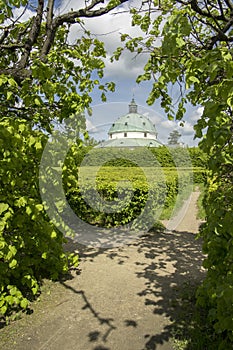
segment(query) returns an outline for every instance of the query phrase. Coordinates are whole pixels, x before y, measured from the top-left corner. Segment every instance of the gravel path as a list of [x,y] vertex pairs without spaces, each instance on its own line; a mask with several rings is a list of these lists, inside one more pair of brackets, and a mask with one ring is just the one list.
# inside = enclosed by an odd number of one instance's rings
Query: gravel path
[[174,230],[178,232],[184,232],[197,233],[200,225],[202,221],[197,219],[197,201],[200,194],[199,190],[194,192],[192,192],[190,196],[184,203],[178,214],[172,219],[168,221],[164,220],[163,222],[165,226],[166,226],[168,230]]
[[78,270],[73,270],[70,278],[55,284],[49,283],[42,294],[40,302],[35,302],[34,313],[1,330],[0,348],[6,350],[149,350],[172,350],[171,332],[173,325],[179,323],[176,306],[174,302],[178,297],[179,291],[189,284],[198,284],[205,274],[201,266],[203,258],[200,241],[195,239],[193,232],[197,232],[199,223],[196,219],[196,200],[199,193],[193,193],[184,218],[180,222],[175,232],[168,232],[164,234],[155,233],[144,236],[129,244],[120,248],[108,249],[94,249],[81,246],[76,248],[80,253],[80,265]]

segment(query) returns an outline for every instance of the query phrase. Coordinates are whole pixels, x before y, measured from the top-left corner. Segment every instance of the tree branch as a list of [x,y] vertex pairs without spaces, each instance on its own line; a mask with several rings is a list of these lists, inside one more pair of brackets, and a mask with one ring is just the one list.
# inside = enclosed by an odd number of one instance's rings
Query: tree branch
[[[93,0],[90,5],[76,11],[72,11],[62,15],[58,16],[51,22],[50,27],[47,31],[46,40],[45,38],[44,44],[41,50],[40,57],[43,61],[45,58],[49,51],[54,41],[55,35],[58,27],[64,24],[64,23],[71,24],[77,23],[77,19],[80,18],[86,18],[97,17],[107,13],[111,11],[113,9],[109,7],[108,6],[99,8],[99,9],[94,10],[95,6],[104,2],[101,0]],[[128,1],[129,0],[120,0],[121,4]]]
[[53,16],[54,0],[49,0],[48,3],[47,12],[46,31],[46,38],[42,47],[40,55],[41,60],[44,61],[46,56],[48,53],[54,41],[56,31],[57,27],[54,31],[53,26]]
[[17,68],[20,69],[25,68],[27,64],[29,56],[33,46],[35,43],[37,39],[40,32],[41,25],[43,16],[44,2],[44,0],[39,0],[38,2],[37,13],[32,22],[32,26],[30,31],[29,36],[25,44],[25,51],[17,65]]
[[51,28],[53,17],[54,1],[55,0],[48,0],[47,12],[47,16],[46,27],[47,30]]
[[1,49],[16,50],[14,49],[23,48],[24,46],[24,44],[22,43],[13,43],[11,44],[1,44]]
[[218,0],[219,10],[220,8],[221,15],[225,18],[224,10],[222,5],[222,1],[220,0]]
[[232,12],[233,10],[233,5],[232,1],[228,0],[223,1],[225,2],[225,3]]
[[208,49],[212,49],[212,48],[217,42],[218,41],[223,41],[227,42],[232,41],[232,38],[227,36],[225,33],[230,29],[233,24],[233,17],[232,17],[221,31],[219,31],[217,35],[212,38],[211,41],[210,46],[209,44]]
[[[97,17],[107,13],[111,11],[114,8],[108,7],[109,6],[98,8],[100,9],[93,10],[95,6],[104,2],[101,0],[93,0],[90,5],[85,8],[76,11],[70,12],[67,13],[57,17],[54,22],[55,27],[60,25],[64,23],[75,23],[76,19],[79,18],[84,18]],[[122,4],[128,1],[129,0],[120,0],[120,4]]]
[[196,12],[202,16],[218,20],[226,21],[226,20],[225,16],[220,15],[216,15],[216,16],[212,14],[209,10],[205,11],[201,9],[198,5],[198,4],[197,0],[192,0],[188,3],[190,4],[192,9]]

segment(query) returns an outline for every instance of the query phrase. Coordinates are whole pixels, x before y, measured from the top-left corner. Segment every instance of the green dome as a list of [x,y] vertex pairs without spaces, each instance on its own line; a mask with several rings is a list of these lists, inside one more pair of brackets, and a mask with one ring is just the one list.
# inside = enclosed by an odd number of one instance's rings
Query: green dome
[[138,113],[137,112],[137,106],[134,100],[133,98],[129,106],[129,113],[118,118],[112,125],[108,133],[108,134],[112,134],[122,132],[148,132],[156,135],[157,133],[156,129],[153,123],[146,117]]

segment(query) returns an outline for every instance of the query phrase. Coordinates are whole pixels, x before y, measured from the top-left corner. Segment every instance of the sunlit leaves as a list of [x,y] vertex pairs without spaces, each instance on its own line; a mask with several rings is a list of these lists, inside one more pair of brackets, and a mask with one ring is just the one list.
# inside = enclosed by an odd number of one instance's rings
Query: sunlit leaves
[[[103,77],[105,65],[103,60],[106,56],[106,51],[102,42],[83,29],[83,35],[75,40],[71,46],[67,39],[70,27],[66,25],[61,26],[57,30],[54,42],[45,60],[41,60],[40,53],[41,47],[43,44],[43,36],[45,32],[45,27],[42,23],[40,35],[38,39],[37,44],[32,50],[30,60],[30,74],[20,81],[20,85],[10,76],[0,75],[0,98],[1,106],[0,117],[10,113],[14,117],[20,117],[31,121],[34,125],[43,127],[49,130],[51,121],[56,118],[61,121],[71,115],[89,108],[89,106],[92,100],[89,94],[102,83],[96,79],[97,74],[100,79]],[[14,59],[9,53],[1,55],[0,64],[1,67],[11,66]],[[24,23],[15,24],[15,31],[11,30],[9,40],[15,41]],[[112,82],[105,85],[107,91],[113,91]],[[19,47],[17,55],[22,55]]]
[[0,122],[0,135],[1,145],[0,156],[1,160],[0,175],[0,195],[1,199],[0,210],[0,313],[6,317],[11,315],[12,310],[26,309],[29,305],[29,297],[31,298],[39,292],[39,280],[44,277],[57,278],[60,273],[68,270],[68,261],[72,262],[74,256],[69,257],[62,252],[63,236],[53,226],[46,215],[45,210],[40,198],[38,181],[39,165],[44,145],[47,141],[47,137],[42,133],[32,129],[29,123],[22,120],[4,117]]

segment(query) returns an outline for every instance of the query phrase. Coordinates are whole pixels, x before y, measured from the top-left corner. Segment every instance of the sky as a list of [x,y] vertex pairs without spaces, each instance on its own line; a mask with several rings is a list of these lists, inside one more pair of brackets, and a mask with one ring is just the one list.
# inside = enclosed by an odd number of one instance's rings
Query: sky
[[[138,106],[138,112],[145,115],[150,118],[155,125],[158,133],[158,139],[166,145],[170,132],[177,128],[181,135],[180,141],[186,145],[193,146],[198,144],[198,139],[194,140],[194,133],[193,126],[201,115],[203,109],[200,107],[187,106],[187,111],[184,118],[185,122],[184,127],[179,126],[178,122],[168,120],[166,114],[160,106],[160,101],[156,101],[153,106],[148,106],[146,101],[152,86],[153,81],[137,84],[136,79],[138,75],[143,73],[143,68],[148,58],[145,54],[137,56],[129,52],[124,52],[118,61],[111,63],[110,58],[112,54],[121,43],[120,38],[121,33],[127,33],[133,36],[140,36],[144,35],[139,28],[131,26],[131,20],[128,12],[129,8],[129,4],[134,5],[140,4],[140,0],[132,0],[128,3],[124,4],[118,9],[113,10],[113,12],[97,18],[85,19],[85,25],[88,30],[100,40],[104,42],[107,52],[107,56],[105,60],[105,74],[104,81],[114,81],[116,85],[116,89],[114,93],[109,92],[107,95],[107,102],[103,103],[100,98],[100,92],[97,88],[91,95],[93,101],[91,106],[93,111],[91,118],[87,114],[87,128],[91,136],[98,140],[107,139],[107,134],[109,129],[116,119],[128,112],[128,106],[133,96]],[[84,1],[70,0],[57,0],[55,15],[58,15],[67,12],[72,9],[76,10]],[[71,27],[70,40],[74,42],[76,37],[81,34],[79,25],[75,25]],[[24,19],[32,15],[32,9],[29,8],[24,15]],[[177,93],[176,88],[173,88],[173,96]]]

